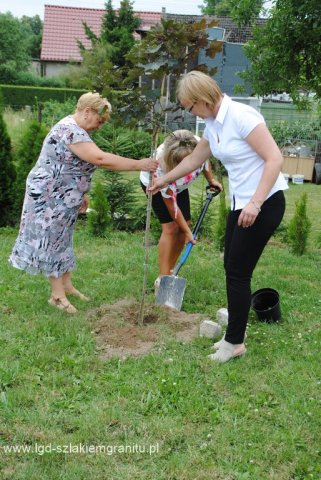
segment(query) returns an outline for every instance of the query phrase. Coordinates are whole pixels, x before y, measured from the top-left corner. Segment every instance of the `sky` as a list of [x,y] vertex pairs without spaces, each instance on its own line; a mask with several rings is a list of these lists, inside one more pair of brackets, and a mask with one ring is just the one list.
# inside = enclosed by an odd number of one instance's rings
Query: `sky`
[[[0,0],[0,12],[2,13],[11,12],[14,17],[21,17],[24,15],[31,17],[38,14],[43,21],[44,11],[44,4],[76,7],[104,9],[106,1],[102,0],[20,0]],[[135,11],[154,11],[161,12],[162,7],[166,7],[166,12],[170,13],[193,14],[201,14],[200,8],[197,6],[203,4],[203,0],[196,0],[196,3],[192,0],[134,0],[133,7]],[[119,8],[120,0],[112,0],[112,4],[114,9]]]

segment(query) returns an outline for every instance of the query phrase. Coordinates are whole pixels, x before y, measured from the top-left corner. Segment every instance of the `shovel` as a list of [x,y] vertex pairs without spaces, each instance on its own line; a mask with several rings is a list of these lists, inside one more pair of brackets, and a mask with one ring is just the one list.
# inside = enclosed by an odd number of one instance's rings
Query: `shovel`
[[[190,253],[193,246],[193,242],[188,242],[183,253],[176,266],[174,267],[172,275],[165,275],[161,277],[159,287],[156,298],[156,303],[169,306],[180,311],[182,305],[186,284],[186,279],[177,277],[177,274],[186,261]],[[193,237],[195,240],[207,210],[212,199],[220,193],[220,189],[210,190],[210,186],[206,187],[207,194],[205,202],[193,232]]]

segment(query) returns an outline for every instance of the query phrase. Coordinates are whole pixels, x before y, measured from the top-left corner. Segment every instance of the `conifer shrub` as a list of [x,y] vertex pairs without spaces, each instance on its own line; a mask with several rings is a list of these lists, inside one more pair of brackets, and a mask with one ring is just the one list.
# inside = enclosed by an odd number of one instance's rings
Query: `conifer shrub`
[[95,185],[92,191],[91,200],[91,209],[88,214],[88,227],[90,232],[95,236],[102,237],[106,237],[107,228],[111,226],[110,207],[106,198],[105,191],[104,187],[101,181],[98,180]]
[[14,184],[16,176],[16,170],[13,161],[11,150],[11,142],[1,111],[0,113],[0,169],[1,173],[0,178],[0,227],[9,226],[14,224],[13,206],[14,202]]
[[134,231],[136,227],[132,220],[136,216],[135,211],[137,204],[137,200],[136,189],[137,179],[132,179],[128,178],[123,174],[116,171],[104,171],[104,189],[107,200],[110,207],[110,216],[113,229],[117,230]]
[[296,202],[296,206],[294,215],[292,219],[290,220],[288,228],[288,240],[291,247],[291,251],[296,255],[300,256],[304,254],[306,250],[307,246],[308,237],[311,227],[311,223],[308,217],[307,212],[307,194],[303,193],[300,198]]
[[102,150],[130,158],[139,159],[149,157],[151,152],[151,134],[147,132],[135,129],[125,128],[117,126],[111,121],[104,124],[101,129],[93,134],[93,138],[96,143]]
[[22,139],[15,155],[15,161],[17,172],[16,179],[14,185],[14,218],[17,223],[19,221],[24,198],[25,193],[26,181],[27,176],[39,157],[44,139],[47,134],[47,129],[37,121],[33,120],[29,125]]

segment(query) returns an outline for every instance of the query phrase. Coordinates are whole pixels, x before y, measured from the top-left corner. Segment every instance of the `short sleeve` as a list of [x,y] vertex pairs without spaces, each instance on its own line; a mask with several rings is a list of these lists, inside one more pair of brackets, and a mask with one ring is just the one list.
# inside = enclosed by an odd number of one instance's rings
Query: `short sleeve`
[[242,115],[238,115],[238,130],[240,135],[243,139],[247,137],[257,125],[261,124],[265,124],[264,118],[258,111],[251,107],[247,107],[244,111]]
[[60,125],[61,130],[59,132],[63,142],[67,145],[70,145],[78,143],[87,142],[93,142],[89,135],[86,131],[75,124],[75,125],[71,124],[67,125],[61,124],[63,125]]

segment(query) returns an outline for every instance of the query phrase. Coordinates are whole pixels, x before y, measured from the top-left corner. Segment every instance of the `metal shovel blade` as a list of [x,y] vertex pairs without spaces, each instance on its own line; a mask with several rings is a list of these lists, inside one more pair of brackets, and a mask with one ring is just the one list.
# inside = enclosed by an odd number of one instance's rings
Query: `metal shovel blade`
[[156,303],[166,305],[180,311],[182,306],[183,299],[186,286],[186,279],[178,277],[174,275],[169,275],[161,277],[159,287],[156,298]]

